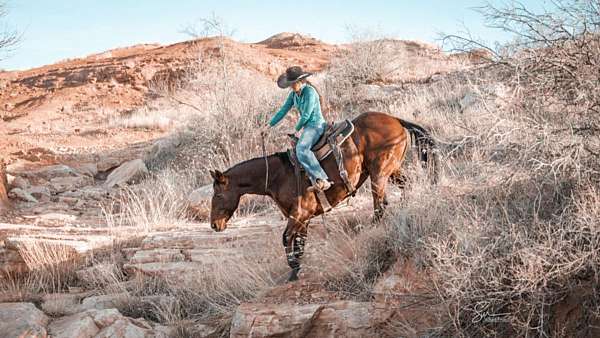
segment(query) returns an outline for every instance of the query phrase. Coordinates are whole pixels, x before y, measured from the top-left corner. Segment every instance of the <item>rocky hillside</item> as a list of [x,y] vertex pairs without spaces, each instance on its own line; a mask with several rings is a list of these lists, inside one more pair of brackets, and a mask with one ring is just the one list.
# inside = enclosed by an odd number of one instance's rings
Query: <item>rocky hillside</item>
[[[154,86],[178,82],[195,71],[198,63],[216,63],[224,50],[237,69],[246,69],[260,78],[272,81],[289,65],[299,65],[312,71],[319,71],[327,68],[333,56],[339,56],[349,46],[331,45],[313,38],[291,33],[281,33],[257,43],[241,43],[225,38],[209,38],[183,42],[167,46],[153,45],[139,45],[111,50],[82,58],[66,60],[50,65],[23,71],[1,72],[0,78],[0,134],[5,135],[0,142],[0,152],[6,161],[12,162],[15,158],[27,158],[41,160],[56,160],[65,154],[97,152],[101,150],[123,148],[132,143],[147,141],[163,134],[155,131],[121,130],[106,127],[111,117],[128,114],[156,99],[150,92]],[[398,40],[394,42],[402,59],[411,60],[411,64],[450,59],[434,46],[414,42]],[[433,67],[426,64],[427,72]]]

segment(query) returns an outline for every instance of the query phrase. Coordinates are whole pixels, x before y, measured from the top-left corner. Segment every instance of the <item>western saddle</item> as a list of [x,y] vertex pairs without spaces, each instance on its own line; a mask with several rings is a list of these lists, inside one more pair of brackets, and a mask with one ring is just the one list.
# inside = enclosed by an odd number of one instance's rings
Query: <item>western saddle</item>
[[[339,170],[340,176],[348,191],[348,195],[354,195],[355,189],[349,180],[347,171],[344,166],[342,153],[340,147],[345,140],[349,138],[354,131],[354,124],[349,120],[344,120],[336,123],[331,122],[323,134],[311,149],[319,161],[323,160],[333,153]],[[298,188],[297,195],[301,196],[300,187],[301,172],[305,170],[296,158],[295,147],[288,150],[288,154],[294,167],[298,182]],[[320,190],[316,190],[317,196],[325,213],[332,209],[326,197],[324,192]],[[294,140],[294,145],[298,138],[290,133],[290,137]]]

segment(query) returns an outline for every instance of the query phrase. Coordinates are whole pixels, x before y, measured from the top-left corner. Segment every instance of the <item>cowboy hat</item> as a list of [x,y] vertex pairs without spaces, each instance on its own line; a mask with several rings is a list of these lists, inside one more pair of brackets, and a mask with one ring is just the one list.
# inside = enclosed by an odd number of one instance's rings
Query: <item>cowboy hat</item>
[[309,72],[304,72],[301,67],[298,66],[288,67],[284,74],[280,75],[277,81],[277,85],[281,88],[287,88],[293,83],[308,77],[313,74]]

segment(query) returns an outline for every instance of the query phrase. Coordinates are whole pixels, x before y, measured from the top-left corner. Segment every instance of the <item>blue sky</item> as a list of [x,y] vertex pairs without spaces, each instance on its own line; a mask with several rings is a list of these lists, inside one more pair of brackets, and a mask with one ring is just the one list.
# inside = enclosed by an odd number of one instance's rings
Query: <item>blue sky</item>
[[[249,42],[254,42],[283,31],[304,33],[328,42],[337,43],[348,41],[349,37],[346,27],[350,25],[360,28],[373,29],[383,34],[399,38],[435,42],[440,31],[451,33],[460,30],[463,23],[473,32],[489,41],[502,40],[502,33],[485,29],[482,17],[471,8],[484,4],[482,0],[360,1],[327,1],[321,0],[283,1],[173,0],[167,1],[148,0],[7,0],[9,12],[3,23],[22,31],[23,41],[9,57],[0,61],[0,69],[25,69],[51,63],[67,58],[79,57],[109,49],[141,43],[175,43],[189,38],[179,30],[198,19],[209,17],[214,13],[235,30],[234,39]],[[526,0],[522,3],[537,7],[545,1]]]

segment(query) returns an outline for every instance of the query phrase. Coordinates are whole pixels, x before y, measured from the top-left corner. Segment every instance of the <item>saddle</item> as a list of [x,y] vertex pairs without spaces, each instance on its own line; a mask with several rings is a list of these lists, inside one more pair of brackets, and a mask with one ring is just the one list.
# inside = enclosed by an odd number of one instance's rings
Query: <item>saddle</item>
[[[315,144],[311,149],[315,154],[318,160],[320,161],[324,159],[332,153],[333,149],[332,143],[336,146],[340,145],[351,135],[354,130],[354,124],[349,120],[345,120],[336,123],[330,122],[327,128],[319,140]],[[335,142],[330,142],[330,138],[331,139]]]
[[[354,195],[356,191],[349,179],[348,174],[344,166],[342,153],[340,147],[343,142],[354,132],[354,125],[349,119],[335,123],[329,123],[327,128],[320,138],[311,149],[315,155],[318,161],[322,161],[333,153],[335,158],[340,176],[345,185],[349,195]],[[297,180],[297,196],[301,196],[300,187],[300,183],[301,172],[305,170],[302,165],[298,162],[294,148],[288,150],[288,155],[294,167]],[[316,193],[322,207],[325,212],[332,209],[323,191],[318,190]],[[293,135],[289,135],[296,141],[298,140]]]

